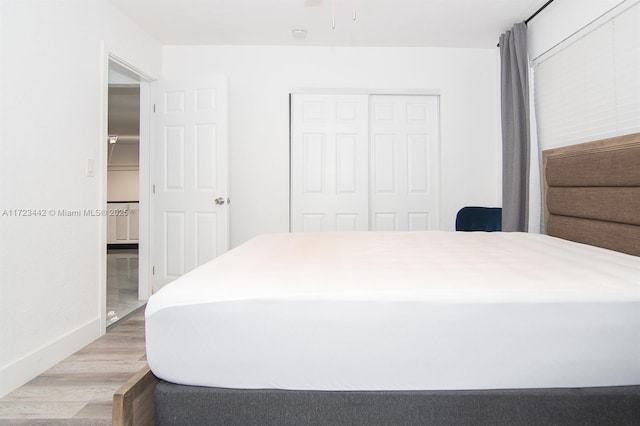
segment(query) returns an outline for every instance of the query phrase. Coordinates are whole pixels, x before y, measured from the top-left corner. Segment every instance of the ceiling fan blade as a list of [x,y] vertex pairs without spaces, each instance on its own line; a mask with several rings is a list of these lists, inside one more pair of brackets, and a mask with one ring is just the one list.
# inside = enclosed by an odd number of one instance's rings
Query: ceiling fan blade
[[308,7],[319,6],[322,4],[323,0],[305,0],[305,6]]

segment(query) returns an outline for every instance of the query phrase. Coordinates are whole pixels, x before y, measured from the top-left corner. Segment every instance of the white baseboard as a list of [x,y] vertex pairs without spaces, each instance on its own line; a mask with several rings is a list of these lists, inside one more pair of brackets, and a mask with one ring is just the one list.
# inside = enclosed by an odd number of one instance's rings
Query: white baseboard
[[8,365],[0,368],[0,398],[13,391],[42,373],[101,336],[100,317],[93,320],[39,349]]

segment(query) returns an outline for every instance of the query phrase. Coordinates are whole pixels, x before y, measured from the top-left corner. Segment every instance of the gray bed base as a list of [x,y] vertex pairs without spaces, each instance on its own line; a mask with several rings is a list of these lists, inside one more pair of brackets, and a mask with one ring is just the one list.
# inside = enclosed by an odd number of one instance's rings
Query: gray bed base
[[640,386],[569,389],[542,389],[455,391],[404,391],[348,392],[264,390],[242,390],[187,386],[160,381],[156,388],[156,424],[160,426],[171,425],[259,425],[263,426],[276,425],[456,425],[604,425],[609,426],[640,425]]

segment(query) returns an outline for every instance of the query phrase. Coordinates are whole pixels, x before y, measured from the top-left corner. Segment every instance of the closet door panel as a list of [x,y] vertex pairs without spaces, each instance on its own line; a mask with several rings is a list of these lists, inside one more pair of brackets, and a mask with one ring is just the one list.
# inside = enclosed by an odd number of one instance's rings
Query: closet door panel
[[397,142],[394,134],[383,134],[373,134],[372,143],[372,162],[373,166],[371,170],[372,177],[373,192],[377,194],[392,194],[396,192],[396,180],[397,172],[396,167],[397,159],[396,161]]
[[368,230],[368,97],[364,95],[308,94],[293,94],[291,100],[291,206],[290,227],[293,232],[344,231]]
[[[390,95],[373,95],[370,99],[370,108],[371,112],[369,128],[371,144],[370,154],[371,158],[369,210],[372,220],[372,230],[387,230],[391,227],[397,231],[440,229],[439,159],[438,98],[434,96]],[[389,220],[393,212],[394,221]]]

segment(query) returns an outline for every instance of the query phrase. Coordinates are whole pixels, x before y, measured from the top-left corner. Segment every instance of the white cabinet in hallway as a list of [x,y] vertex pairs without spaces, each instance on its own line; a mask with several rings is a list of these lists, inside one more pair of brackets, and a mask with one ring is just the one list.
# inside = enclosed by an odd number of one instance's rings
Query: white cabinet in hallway
[[139,202],[123,203],[113,203],[109,202],[107,212],[107,220],[108,244],[133,244],[138,243],[139,237]]

